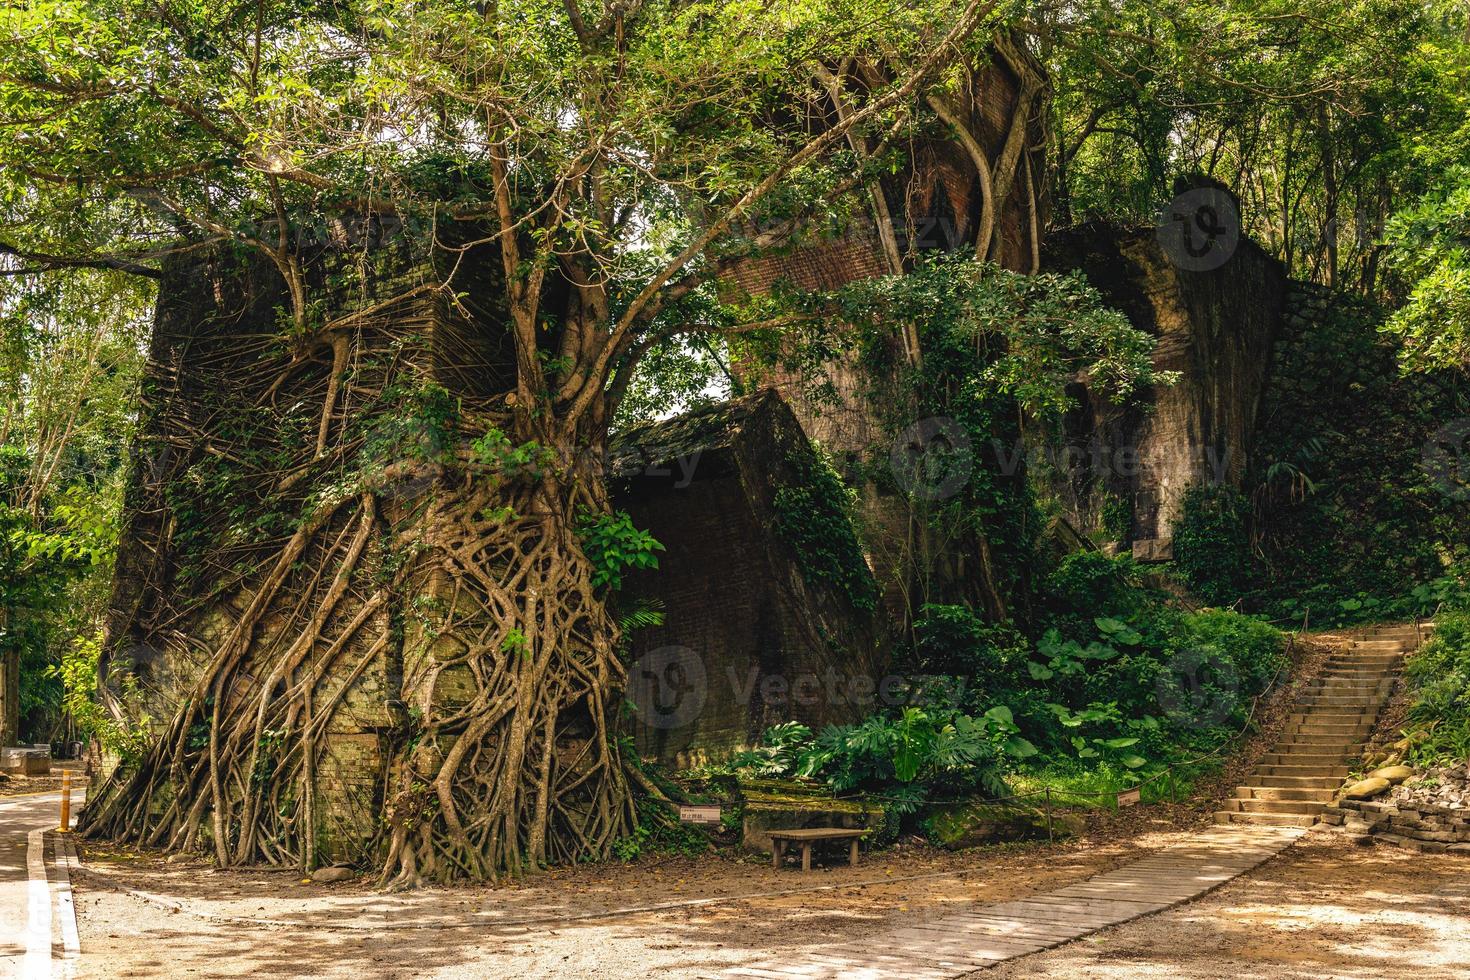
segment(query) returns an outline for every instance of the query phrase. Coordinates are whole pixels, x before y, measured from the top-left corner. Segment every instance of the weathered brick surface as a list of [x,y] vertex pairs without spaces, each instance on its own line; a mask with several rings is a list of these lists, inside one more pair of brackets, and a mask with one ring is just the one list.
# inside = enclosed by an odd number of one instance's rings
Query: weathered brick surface
[[[161,733],[196,691],[209,664],[234,636],[266,573],[259,549],[242,558],[253,530],[210,532],[203,544],[186,540],[186,526],[220,510],[222,492],[198,477],[220,454],[237,453],[249,458],[223,504],[237,508],[231,520],[248,529],[271,508],[291,509],[290,495],[267,492],[280,474],[243,469],[275,454],[298,451],[286,438],[319,419],[332,357],[308,351],[290,364],[283,355],[276,309],[285,303],[284,284],[266,263],[211,252],[195,253],[168,266],[160,291],[144,386],[143,417],[134,455],[139,461],[127,492],[125,523],[108,619],[104,671],[117,691],[128,674],[138,681],[144,702],[127,706],[150,717]],[[381,587],[388,535],[373,534],[348,581],[348,588],[290,678],[294,683],[317,675],[311,710],[331,713],[318,721],[314,816],[320,851],[347,860],[380,830],[384,772],[380,740],[402,720],[390,706],[403,703],[403,669],[388,605],[362,620],[350,640],[337,643]],[[507,381],[495,314],[498,255],[461,262],[455,284],[473,292],[462,309],[440,294],[411,290],[426,280],[438,281],[438,270],[401,240],[349,259],[325,249],[322,276],[345,261],[364,264],[362,287],[336,313],[411,294],[382,313],[362,317],[353,332],[351,372],[378,387],[441,385],[466,398],[484,394]],[[323,593],[358,523],[357,514],[346,508],[323,529],[292,569],[277,599],[254,628],[226,696],[253,703],[273,661],[296,641],[305,623],[297,605]],[[375,491],[377,517],[386,523],[411,516],[419,478],[397,457],[371,461],[351,453],[328,481],[360,479]],[[350,447],[368,431],[401,422],[357,390],[349,426],[338,420],[330,434]],[[272,399],[259,390],[282,371],[286,374]],[[242,420],[251,420],[249,453],[240,452]],[[483,303],[485,320],[470,322],[463,311]],[[321,484],[308,490],[324,497],[341,490]],[[201,571],[186,580],[179,571],[192,562]],[[247,574],[233,579],[236,562]]]
[[874,690],[855,696],[853,687],[875,686],[880,678],[871,614],[856,608],[848,595],[828,583],[808,581],[790,544],[775,533],[774,497],[781,487],[799,479],[788,461],[791,453],[812,453],[800,428],[774,391],[628,434],[615,448],[614,466],[630,473],[614,482],[616,502],[665,546],[657,570],[630,574],[624,595],[657,600],[663,607],[664,625],[634,632],[629,650],[635,673],[669,647],[689,651],[698,662],[697,677],[667,678],[667,699],[697,699],[699,709],[670,728],[648,723],[645,714],[631,720],[640,754],[682,764],[720,757],[753,742],[768,725],[795,719],[815,727],[857,719],[873,709]]

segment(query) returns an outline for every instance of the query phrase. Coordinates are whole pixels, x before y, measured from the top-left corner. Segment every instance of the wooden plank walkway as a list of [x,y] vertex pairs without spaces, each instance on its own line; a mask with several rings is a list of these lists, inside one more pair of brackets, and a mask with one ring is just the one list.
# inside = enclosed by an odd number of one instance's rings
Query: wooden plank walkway
[[1305,833],[1305,829],[1226,824],[1204,831],[1191,841],[1176,845],[1124,866],[1049,893],[992,905],[977,905],[968,910],[875,933],[861,941],[802,950],[726,970],[716,975],[722,978],[882,980],[947,980],[1080,938],[1087,934],[1194,899],[1278,854]]

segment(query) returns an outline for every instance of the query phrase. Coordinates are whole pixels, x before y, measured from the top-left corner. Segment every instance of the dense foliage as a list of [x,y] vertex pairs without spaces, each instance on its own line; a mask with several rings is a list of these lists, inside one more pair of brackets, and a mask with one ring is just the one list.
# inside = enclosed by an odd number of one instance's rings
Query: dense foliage
[[[189,603],[276,561],[276,589],[310,556],[338,548],[317,505],[340,489],[365,548],[384,533],[376,495],[402,464],[460,467],[467,516],[488,560],[465,574],[484,597],[472,717],[415,717],[384,796],[389,882],[510,871],[648,842],[606,723],[620,687],[619,626],[604,605],[628,568],[654,568],[659,545],[611,508],[595,460],[611,429],[755,383],[773,363],[806,371],[827,396],[833,362],[856,364],[888,444],[811,472],[777,499],[778,525],[810,576],[842,587],[860,610],[878,606],[847,512],[849,484],[867,480],[896,500],[910,532],[888,566],[911,568],[894,656],[957,683],[902,711],[820,733],[782,729],[746,765],[919,799],[1001,790],[1004,775],[1050,764],[1119,772],[1131,780],[1223,743],[1283,665],[1279,633],[1231,612],[1182,613],[1126,562],[1085,553],[1058,560],[1026,469],[1025,441],[1047,431],[1080,381],[1109,398],[1171,380],[1153,368],[1153,341],[1074,274],[1016,275],[985,262],[991,241],[954,257],[887,254],[887,273],[834,293],[730,298],[721,288],[741,262],[810,244],[816,228],[845,228],[889,208],[878,178],[904,171],[912,145],[967,135],[951,108],[993,59],[1019,77],[1018,148],[1040,128],[1041,174],[1025,162],[1024,194],[1063,223],[1095,216],[1151,221],[1182,176],[1207,173],[1240,192],[1244,227],[1296,276],[1363,299],[1301,326],[1273,375],[1298,380],[1266,409],[1274,433],[1247,488],[1194,493],[1176,533],[1180,574],[1206,600],[1331,621],[1430,612],[1467,560],[1459,444],[1436,456],[1424,435],[1470,409],[1459,375],[1391,381],[1397,367],[1462,371],[1468,359],[1466,8],[1453,0],[955,2],[785,0],[772,3],[384,0],[222,6],[197,0],[37,0],[0,9],[0,319],[4,326],[0,603],[7,719],[24,706],[30,738],[58,731],[61,685],[72,720],[127,756],[113,833],[178,846],[212,845],[219,863],[314,863],[310,805],[293,796],[317,760],[316,721],[289,735],[261,732],[269,710],[296,724],[312,701],[308,682],[281,699],[260,679],[293,676],[298,664],[255,649],[211,651],[230,699],[187,698],[148,752],[92,699],[102,610],[137,399],[141,322],[169,257],[225,256],[273,271],[281,302],[266,340],[286,372],[321,360],[322,392],[281,410],[210,403],[212,429],[161,501],[173,523],[174,581]],[[441,387],[364,386],[354,321],[379,285],[360,225],[382,228],[406,252],[491,250],[504,389],[471,412]],[[597,765],[557,799],[550,749],[571,718]],[[319,631],[328,613],[293,593],[269,616]],[[373,570],[374,601],[392,602],[409,557],[395,552]],[[395,640],[431,602],[385,614]],[[270,438],[276,456],[240,458],[231,450]],[[446,308],[478,299],[429,281]],[[155,807],[157,786],[193,796]],[[327,277],[314,262],[327,251],[343,259]],[[322,561],[316,581],[352,580]]]
[[1413,686],[1413,695],[1409,711],[1410,761],[1417,765],[1464,765],[1470,758],[1470,612],[1466,611],[1462,594],[1456,608],[1442,613],[1436,618],[1434,634],[1407,662],[1406,674]]
[[[0,387],[4,400],[4,422],[0,437],[0,652],[0,661],[18,672],[19,692],[14,714],[7,712],[0,741],[58,741],[87,737],[94,729],[89,722],[63,710],[62,660],[85,656],[106,607],[126,473],[124,454],[132,428],[141,362],[142,318],[151,295],[147,287],[116,274],[80,271],[40,280],[0,276]],[[95,672],[75,694],[85,700],[94,696]]]
[[926,681],[911,691],[911,705],[815,733],[794,722],[767,730],[762,745],[717,768],[745,775],[816,778],[836,793],[862,793],[883,800],[897,816],[921,813],[926,806],[970,798],[1008,797],[1012,783],[1136,786],[1176,768],[1183,783],[1198,774],[1194,764],[1225,748],[1249,726],[1253,702],[1284,679],[1288,664],[1284,635],[1262,621],[1223,610],[1185,612],[1145,585],[1133,561],[1080,552],[1058,563],[1041,586],[1042,605],[1034,640],[1012,626],[990,624],[964,606],[925,606],[911,665]]
[[1208,602],[1237,603],[1285,622],[1327,625],[1430,615],[1464,574],[1470,539],[1470,494],[1465,493],[1465,416],[1470,410],[1470,386],[1462,372],[1446,369],[1403,376],[1396,365],[1397,347],[1379,332],[1383,313],[1373,306],[1320,292],[1307,294],[1309,304],[1289,313],[1282,328],[1261,413],[1262,422],[1245,493],[1226,486],[1192,491],[1174,531],[1176,564],[1190,588]]

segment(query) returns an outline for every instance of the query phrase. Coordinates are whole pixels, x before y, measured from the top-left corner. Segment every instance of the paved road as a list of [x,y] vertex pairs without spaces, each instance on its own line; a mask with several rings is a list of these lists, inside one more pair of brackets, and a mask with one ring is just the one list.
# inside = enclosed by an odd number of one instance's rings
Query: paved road
[[58,907],[69,900],[69,892],[62,889],[52,853],[35,831],[53,829],[57,826],[59,794],[53,793],[40,796],[0,798],[0,976],[36,980],[65,974],[66,934],[69,928],[74,936],[74,920],[65,923]]

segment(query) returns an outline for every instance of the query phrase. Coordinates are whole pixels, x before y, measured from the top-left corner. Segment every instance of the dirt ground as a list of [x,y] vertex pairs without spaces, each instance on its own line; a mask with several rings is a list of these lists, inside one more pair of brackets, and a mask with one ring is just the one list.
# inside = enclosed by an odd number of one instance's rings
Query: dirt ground
[[[431,889],[386,896],[361,883],[311,884],[286,874],[222,871],[118,853],[92,852],[87,862],[106,871],[106,878],[85,869],[74,876],[82,945],[82,977],[503,977],[697,977],[715,969],[756,959],[779,947],[799,948],[859,938],[899,916],[936,917],[968,903],[1000,901],[1058,887],[1122,864],[1188,836],[1167,824],[1120,840],[1029,845],[951,853],[912,845],[874,854],[852,869],[840,857],[806,875],[790,867],[777,871],[765,859],[673,858],[555,870],[519,887]],[[184,906],[176,912],[117,889],[123,885]],[[688,902],[674,908],[601,917],[607,911]]]
[[[793,953],[870,936],[887,927],[935,918],[974,903],[1000,902],[1060,888],[1184,840],[1209,821],[1213,795],[1225,795],[1275,738],[1287,711],[1284,700],[1262,706],[1258,736],[1198,789],[1194,802],[1095,813],[1083,839],[946,852],[910,841],[869,856],[855,869],[834,853],[811,873],[774,869],[761,857],[656,858],[552,870],[513,887],[430,888],[398,895],[380,894],[368,880],[319,885],[289,873],[214,869],[197,861],[84,845],[85,868],[74,875],[83,957],[78,975],[84,978],[146,977],[547,978],[700,977],[789,948]],[[996,977],[1271,978],[1466,977],[1470,970],[1470,859],[1358,846],[1343,837],[1320,830],[1257,870],[1193,903],[985,972]],[[1296,656],[1309,676],[1338,636],[1319,636]]]
[[[76,879],[83,951],[81,977],[613,978],[655,976],[688,980],[786,948],[798,951],[861,938],[888,926],[934,918],[973,902],[996,902],[1057,888],[1186,838],[1187,832],[1163,828],[1119,841],[945,853],[917,847],[894,849],[850,870],[839,862],[807,875],[754,862],[682,858],[565,870],[510,889],[432,889],[392,897],[356,884],[321,885],[274,873],[218,872],[150,859],[110,863],[108,881],[84,870]],[[1417,854],[1386,847],[1360,847],[1341,835],[1319,830],[1280,857],[1198,901],[987,971],[993,977],[1120,978],[1464,978],[1470,961],[1470,859]],[[116,889],[118,881],[186,906],[175,912]],[[691,900],[708,903],[603,916],[607,911]]]
[[1470,861],[1461,856],[1418,854],[1383,845],[1361,847],[1339,835],[1317,831],[1274,860],[1197,901],[1086,937],[1069,945],[1013,961],[975,975],[1000,980],[1043,978],[1127,978],[1232,978],[1236,980],[1371,980],[1397,978],[1461,980],[1470,975]]

